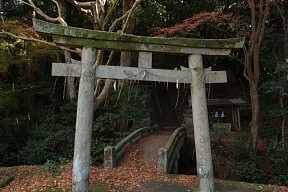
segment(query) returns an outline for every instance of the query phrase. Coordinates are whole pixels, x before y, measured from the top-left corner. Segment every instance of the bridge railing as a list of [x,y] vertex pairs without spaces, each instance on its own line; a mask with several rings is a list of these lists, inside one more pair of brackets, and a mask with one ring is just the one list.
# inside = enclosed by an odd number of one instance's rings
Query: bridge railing
[[184,127],[178,127],[173,133],[170,137],[166,144],[164,148],[160,148],[158,151],[158,159],[157,168],[159,172],[171,173],[172,172],[177,173],[178,171],[178,160],[180,157],[180,153],[179,151],[184,144],[184,140],[186,136],[186,128]]
[[122,157],[124,153],[125,147],[128,143],[131,144],[132,144],[153,131],[157,131],[159,130],[159,126],[157,125],[153,125],[155,126],[149,127],[139,128],[130,134],[122,140],[115,146],[108,146],[104,148],[104,167],[107,168],[111,168],[116,167],[118,163]]

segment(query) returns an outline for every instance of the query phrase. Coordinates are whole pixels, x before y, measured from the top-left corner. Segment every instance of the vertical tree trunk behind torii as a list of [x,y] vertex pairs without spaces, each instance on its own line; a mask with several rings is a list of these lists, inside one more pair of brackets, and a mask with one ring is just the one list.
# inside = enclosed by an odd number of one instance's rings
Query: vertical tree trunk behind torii
[[[66,94],[62,96],[64,96],[68,99],[71,100],[76,98],[76,88],[74,80],[75,80],[75,77],[72,77],[67,74],[68,76],[64,77],[66,78],[64,92]],[[64,0],[60,0],[59,3],[62,12],[62,16],[63,20],[66,20],[67,14],[67,2]],[[71,63],[71,53],[67,51],[64,51],[65,63]]]
[[72,188],[72,192],[84,192],[88,191],[89,187],[90,156],[91,146],[92,127],[93,121],[93,102],[94,96],[93,94],[95,82],[95,69],[92,67],[95,65],[96,55],[96,50],[91,48],[83,48],[82,53],[82,70],[80,79],[78,99],[77,110],[76,124],[75,139],[74,152],[73,165]]
[[255,159],[258,145],[258,136],[260,124],[260,109],[259,100],[258,87],[260,72],[260,60],[259,62],[260,52],[265,33],[265,23],[267,18],[270,11],[270,3],[263,0],[260,0],[259,4],[254,0],[248,0],[249,7],[251,12],[251,31],[250,40],[247,47],[247,51],[245,57],[245,71],[244,77],[249,81],[251,101],[252,111],[251,133],[250,156]]
[[[121,53],[120,62],[120,66],[130,66],[131,64],[131,52],[127,52],[123,51]],[[125,26],[126,20],[123,20],[122,29],[124,30],[123,32],[128,34],[132,34],[134,27],[134,21],[132,17],[131,19],[127,18],[129,19],[128,24],[128,26],[125,30]],[[131,0],[124,0],[123,3],[123,14],[124,14],[132,7],[133,3]]]

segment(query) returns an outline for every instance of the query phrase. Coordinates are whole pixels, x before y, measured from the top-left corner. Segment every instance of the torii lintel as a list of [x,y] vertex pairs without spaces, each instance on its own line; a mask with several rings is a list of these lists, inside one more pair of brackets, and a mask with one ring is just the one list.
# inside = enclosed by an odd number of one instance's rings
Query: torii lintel
[[33,25],[35,30],[42,35],[51,36],[56,43],[73,47],[91,47],[99,49],[115,50],[138,51],[160,52],[167,53],[183,54],[218,55],[229,55],[231,50],[237,48],[242,48],[244,44],[244,38],[216,39],[204,39],[182,38],[174,38],[152,37],[137,36],[118,33],[91,30],[80,28],[63,26],[39,20],[33,18]]

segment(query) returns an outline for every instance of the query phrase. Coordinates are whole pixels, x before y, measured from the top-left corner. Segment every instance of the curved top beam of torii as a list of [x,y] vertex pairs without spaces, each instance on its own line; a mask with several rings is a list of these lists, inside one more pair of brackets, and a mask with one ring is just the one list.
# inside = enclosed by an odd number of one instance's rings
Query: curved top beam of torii
[[39,20],[33,18],[33,25],[35,30],[42,35],[51,36],[56,43],[73,47],[91,47],[99,49],[115,50],[138,51],[160,52],[167,53],[183,54],[218,55],[229,55],[231,50],[237,48],[242,48],[246,39],[242,38],[218,39],[204,39],[182,38],[174,38],[152,37],[137,36],[117,33],[113,32],[98,31],[81,28],[63,26]]

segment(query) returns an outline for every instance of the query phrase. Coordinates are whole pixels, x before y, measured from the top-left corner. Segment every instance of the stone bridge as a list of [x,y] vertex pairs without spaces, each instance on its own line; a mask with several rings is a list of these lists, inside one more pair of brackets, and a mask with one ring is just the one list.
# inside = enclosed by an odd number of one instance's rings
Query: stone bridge
[[151,161],[156,160],[157,162],[157,168],[158,172],[173,173],[178,173],[178,161],[180,157],[180,149],[184,144],[184,140],[186,136],[186,131],[185,127],[180,127],[172,131],[159,131],[158,126],[151,127],[147,127],[141,128],[136,130],[121,141],[115,146],[109,146],[104,149],[104,168],[113,168],[119,165],[125,153],[125,147],[130,144],[130,145],[135,143],[144,137],[150,137],[144,141],[146,142],[141,143],[143,150],[139,157],[139,158],[143,158]]

